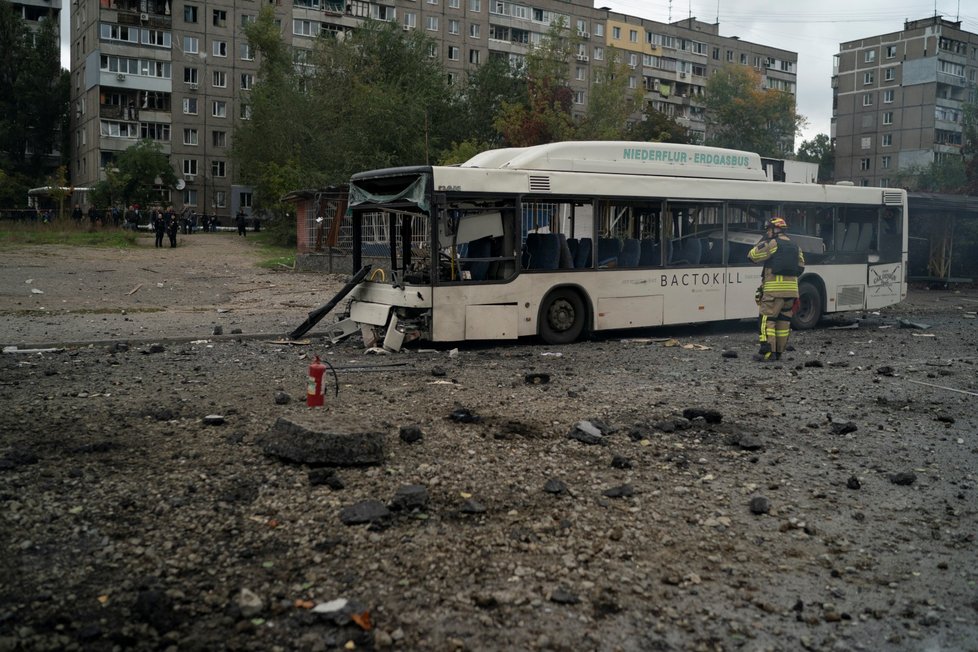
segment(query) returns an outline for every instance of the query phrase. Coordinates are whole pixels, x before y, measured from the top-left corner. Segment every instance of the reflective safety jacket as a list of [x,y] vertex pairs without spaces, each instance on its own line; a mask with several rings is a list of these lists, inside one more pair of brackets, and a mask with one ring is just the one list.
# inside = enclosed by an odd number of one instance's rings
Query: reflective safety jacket
[[[762,241],[753,247],[748,254],[749,260],[754,263],[763,263],[764,267],[762,275],[762,292],[770,296],[784,298],[795,298],[799,297],[798,288],[798,278],[801,274],[805,265],[803,253],[783,232],[775,238]],[[796,256],[792,255],[796,251]]]

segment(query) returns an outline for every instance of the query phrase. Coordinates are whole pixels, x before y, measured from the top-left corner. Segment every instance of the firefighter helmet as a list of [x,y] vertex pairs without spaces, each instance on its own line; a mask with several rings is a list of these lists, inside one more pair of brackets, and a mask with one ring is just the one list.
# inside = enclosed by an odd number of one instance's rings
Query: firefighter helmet
[[768,219],[765,225],[766,229],[786,229],[787,225],[786,221],[780,217],[773,217]]

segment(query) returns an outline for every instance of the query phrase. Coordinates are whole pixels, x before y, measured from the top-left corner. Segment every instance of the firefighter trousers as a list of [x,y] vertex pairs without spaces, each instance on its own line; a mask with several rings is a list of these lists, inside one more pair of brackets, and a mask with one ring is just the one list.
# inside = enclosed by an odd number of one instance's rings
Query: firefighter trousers
[[795,298],[790,297],[786,298],[763,295],[759,302],[759,340],[762,352],[785,353],[790,333],[790,321],[794,314]]

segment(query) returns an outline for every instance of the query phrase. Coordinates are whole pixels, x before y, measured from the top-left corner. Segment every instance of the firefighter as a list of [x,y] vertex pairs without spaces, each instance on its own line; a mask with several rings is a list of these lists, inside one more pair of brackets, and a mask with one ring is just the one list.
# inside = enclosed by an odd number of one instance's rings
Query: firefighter
[[764,238],[753,247],[747,255],[752,263],[763,263],[762,284],[755,297],[759,307],[759,352],[752,357],[756,361],[777,361],[785,353],[790,333],[790,321],[798,307],[798,279],[804,268],[805,262],[802,250],[786,235],[787,223],[782,217],[772,217],[765,224],[766,233]]

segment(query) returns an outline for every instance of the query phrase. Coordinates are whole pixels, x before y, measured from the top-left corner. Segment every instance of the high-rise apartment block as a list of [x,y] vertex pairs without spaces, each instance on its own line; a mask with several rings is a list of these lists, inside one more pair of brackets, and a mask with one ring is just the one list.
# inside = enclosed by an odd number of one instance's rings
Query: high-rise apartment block
[[[255,0],[73,0],[71,21],[72,179],[76,185],[88,185],[104,177],[104,170],[118,153],[144,137],[160,142],[184,184],[170,199],[175,208],[190,206],[199,212],[226,216],[251,209],[251,189],[237,184],[238,173],[229,155],[235,125],[248,118],[247,95],[257,80],[258,66],[241,27],[256,18],[262,3]],[[574,112],[583,115],[595,73],[617,49],[630,70],[628,87],[648,104],[673,117],[702,137],[705,132],[703,93],[708,75],[731,62],[755,67],[766,87],[796,93],[797,54],[720,35],[718,26],[693,19],[664,24],[593,7],[590,0],[539,0],[529,3],[490,0],[277,0],[272,4],[288,44],[298,53],[313,46],[315,39],[348,32],[368,18],[395,22],[404,30],[419,30],[435,39],[430,54],[442,61],[450,78],[462,83],[464,72],[496,56],[516,63],[544,38],[554,20],[562,19],[576,38],[578,48],[570,69]]]
[[842,43],[836,56],[832,84],[834,96],[832,135],[836,145],[835,178],[869,186],[889,186],[900,169],[961,156],[963,103],[975,100],[975,85],[978,68],[978,35],[961,30],[961,23],[934,17],[906,22],[902,31]]

